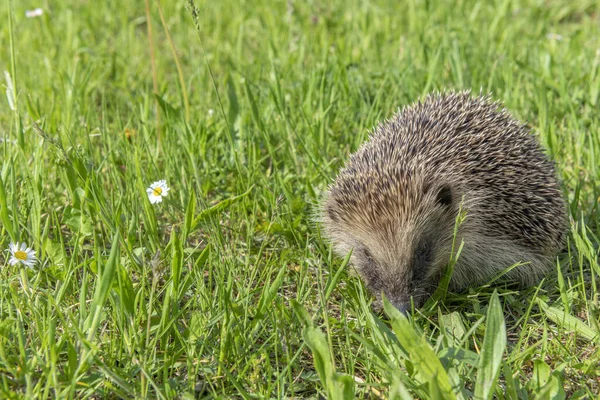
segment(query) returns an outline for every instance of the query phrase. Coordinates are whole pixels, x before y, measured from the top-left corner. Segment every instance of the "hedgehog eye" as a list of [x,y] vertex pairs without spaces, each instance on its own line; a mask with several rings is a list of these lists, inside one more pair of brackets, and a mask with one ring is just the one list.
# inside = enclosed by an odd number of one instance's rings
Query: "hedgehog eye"
[[377,274],[371,273],[366,273],[368,274],[363,274],[363,277],[367,287],[371,291],[375,294],[376,294],[381,291],[383,285],[380,278]]
[[375,260],[372,255],[372,254],[368,249],[364,247],[360,249],[360,253],[362,256],[362,260],[359,264],[358,269],[365,282],[367,287],[373,292],[377,292],[382,288],[382,283],[379,275],[376,268],[375,264]]
[[371,271],[372,269],[373,271],[376,264],[376,262],[372,254],[367,248],[366,248],[361,249],[361,250],[363,262],[363,265],[367,266],[367,269]]
[[446,184],[444,184],[439,188],[437,193],[436,196],[436,203],[444,207],[449,207],[452,205],[453,201],[453,194],[450,185]]
[[375,279],[376,280],[369,281],[367,285],[370,291],[376,295],[380,292],[381,292],[381,289],[383,286],[379,280]]

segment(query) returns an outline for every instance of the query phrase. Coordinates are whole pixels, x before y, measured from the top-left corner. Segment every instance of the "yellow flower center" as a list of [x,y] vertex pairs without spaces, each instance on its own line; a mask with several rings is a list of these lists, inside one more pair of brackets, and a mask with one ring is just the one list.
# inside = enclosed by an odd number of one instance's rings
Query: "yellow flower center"
[[19,250],[17,250],[14,254],[15,258],[16,258],[19,260],[23,261],[27,260],[27,253],[23,251]]
[[157,187],[153,189],[153,195],[156,196],[160,196],[162,193],[162,189],[161,187]]

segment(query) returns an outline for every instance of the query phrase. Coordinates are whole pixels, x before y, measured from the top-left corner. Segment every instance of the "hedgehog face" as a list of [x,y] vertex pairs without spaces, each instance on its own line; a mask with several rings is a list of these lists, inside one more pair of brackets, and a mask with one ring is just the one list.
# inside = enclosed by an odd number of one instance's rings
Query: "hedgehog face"
[[347,199],[342,196],[339,187],[332,188],[325,206],[324,221],[326,230],[337,253],[343,256],[352,250],[351,262],[373,295],[380,301],[382,292],[400,311],[407,312],[411,307],[411,300],[415,307],[420,307],[436,288],[444,268],[449,258],[455,218],[458,208],[456,192],[450,184],[427,184],[420,180],[412,179],[404,182],[403,190],[393,190],[393,194],[402,193],[406,195],[390,197],[381,191],[375,203],[370,190],[353,193],[354,207],[348,207]]

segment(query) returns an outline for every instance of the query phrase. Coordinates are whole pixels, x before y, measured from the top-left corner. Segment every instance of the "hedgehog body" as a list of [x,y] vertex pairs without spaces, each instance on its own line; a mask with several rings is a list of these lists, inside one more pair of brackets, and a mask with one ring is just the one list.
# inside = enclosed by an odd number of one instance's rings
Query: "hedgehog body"
[[343,256],[352,250],[351,262],[371,292],[379,298],[382,292],[398,309],[407,310],[412,302],[418,307],[435,289],[451,256],[457,215],[461,209],[467,217],[458,228],[455,244],[465,243],[453,270],[450,289],[459,290],[485,282],[518,263],[503,278],[527,285],[535,283],[552,268],[554,258],[562,246],[566,229],[566,209],[555,174],[554,167],[528,129],[487,97],[475,97],[466,92],[431,95],[422,102],[406,108],[375,128],[370,137],[351,157],[328,190],[322,209],[322,222],[336,252]]

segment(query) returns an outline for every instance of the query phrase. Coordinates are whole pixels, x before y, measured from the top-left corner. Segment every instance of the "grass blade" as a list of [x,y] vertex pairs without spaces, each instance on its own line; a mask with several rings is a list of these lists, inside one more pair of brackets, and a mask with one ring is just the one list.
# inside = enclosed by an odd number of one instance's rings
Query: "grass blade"
[[205,220],[209,217],[225,209],[230,205],[239,200],[247,196],[251,192],[254,187],[252,187],[244,193],[222,201],[204,210],[197,215],[193,220],[191,224],[192,228],[189,230],[192,231],[197,228],[200,223]]
[[88,333],[87,338],[88,342],[92,340],[99,325],[103,307],[110,291],[120,257],[119,240],[119,236],[118,232],[114,236],[110,254],[108,260],[99,273],[96,282],[95,292],[90,307],[90,314],[89,314],[85,324],[85,329]]
[[1,176],[0,177],[0,221],[8,233],[10,237],[13,242],[17,242],[19,240],[18,229],[18,225],[16,221],[11,221],[11,218],[9,212],[5,186]]

